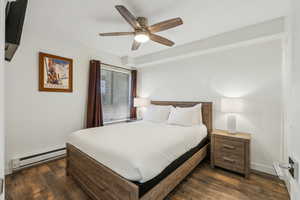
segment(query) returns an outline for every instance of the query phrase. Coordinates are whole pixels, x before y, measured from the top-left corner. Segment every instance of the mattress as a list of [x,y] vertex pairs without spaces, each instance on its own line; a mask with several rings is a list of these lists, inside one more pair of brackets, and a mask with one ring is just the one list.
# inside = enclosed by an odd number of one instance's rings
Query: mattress
[[186,161],[190,158],[196,153],[203,147],[209,143],[209,141],[208,137],[206,137],[195,147],[185,153],[174,161],[169,165],[158,175],[152,179],[146,182],[142,183],[136,182],[132,182],[137,185],[139,189],[139,197],[141,197],[154,187],[161,181],[169,175],[174,171]]
[[163,123],[156,123],[145,121],[139,121],[132,123],[127,123],[88,129],[81,130],[73,133],[68,137],[67,142],[74,146],[91,157],[120,175],[121,176],[129,180],[141,183],[144,183],[156,177],[174,161],[184,154],[197,146],[207,135],[207,128],[203,124],[195,126],[186,127],[170,125]]

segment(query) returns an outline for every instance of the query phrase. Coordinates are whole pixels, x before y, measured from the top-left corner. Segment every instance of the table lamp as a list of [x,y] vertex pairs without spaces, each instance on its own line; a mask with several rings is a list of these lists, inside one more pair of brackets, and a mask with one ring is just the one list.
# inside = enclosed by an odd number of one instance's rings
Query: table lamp
[[234,134],[237,132],[236,129],[236,113],[238,113],[242,112],[243,106],[242,100],[237,98],[223,98],[221,101],[221,111],[225,113],[228,113],[227,118],[227,128],[228,132]]
[[[134,97],[134,102],[133,104],[135,105],[132,105],[138,109],[140,108],[147,107],[149,104],[150,106],[150,100],[147,98],[136,97],[135,99]],[[141,116],[139,110],[138,111],[138,116]]]

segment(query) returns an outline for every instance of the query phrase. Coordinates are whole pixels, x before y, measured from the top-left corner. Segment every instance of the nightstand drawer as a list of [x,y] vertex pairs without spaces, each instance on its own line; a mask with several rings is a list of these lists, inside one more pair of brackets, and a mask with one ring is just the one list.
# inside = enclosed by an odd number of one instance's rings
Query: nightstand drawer
[[215,159],[215,165],[231,170],[234,170],[240,172],[244,172],[245,168],[245,162],[244,157],[241,157],[241,156],[228,153],[223,152],[221,153],[217,153]]
[[242,156],[244,156],[245,150],[244,146],[245,147],[244,143],[240,141],[236,141],[225,139],[221,137],[216,137],[215,140],[215,147],[216,151],[221,152],[226,152]]

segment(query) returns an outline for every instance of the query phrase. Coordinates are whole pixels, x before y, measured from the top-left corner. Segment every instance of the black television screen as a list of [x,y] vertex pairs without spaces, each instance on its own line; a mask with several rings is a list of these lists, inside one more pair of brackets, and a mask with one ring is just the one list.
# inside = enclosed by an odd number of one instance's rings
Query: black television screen
[[28,0],[17,0],[13,2],[8,2],[6,6],[6,17],[5,24],[6,28],[5,33],[5,60],[10,61],[13,57],[17,49],[20,44],[22,32],[25,16]]

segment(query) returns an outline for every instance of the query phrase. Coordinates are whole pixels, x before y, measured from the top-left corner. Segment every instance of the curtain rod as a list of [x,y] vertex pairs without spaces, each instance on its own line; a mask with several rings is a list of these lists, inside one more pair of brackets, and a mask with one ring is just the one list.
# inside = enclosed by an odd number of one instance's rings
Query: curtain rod
[[102,63],[101,64],[112,67],[121,69],[131,71],[133,70],[126,68],[118,66],[105,63],[100,62]]

